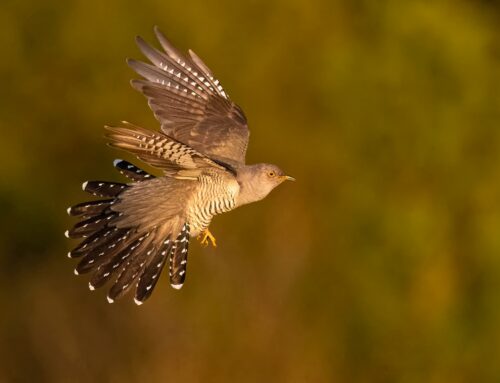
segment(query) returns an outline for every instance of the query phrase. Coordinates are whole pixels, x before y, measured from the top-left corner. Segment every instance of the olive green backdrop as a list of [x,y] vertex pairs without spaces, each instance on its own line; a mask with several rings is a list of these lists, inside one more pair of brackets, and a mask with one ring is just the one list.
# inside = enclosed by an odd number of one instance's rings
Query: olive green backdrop
[[[0,8],[0,303],[0,382],[499,382],[500,376],[500,8],[499,1],[355,1],[259,0],[247,1],[54,1],[2,1]],[[172,290],[164,276],[149,302],[138,308],[130,297],[109,306],[102,291],[89,292],[86,276],[73,276],[74,261],[65,257],[72,244],[62,233],[75,222],[66,215],[66,207],[87,198],[79,186],[87,179],[124,180],[112,167],[112,159],[125,156],[104,146],[102,125],[125,120],[150,128],[158,127],[142,96],[127,84],[134,74],[125,64],[125,57],[141,58],[133,38],[138,33],[151,42],[155,23],[180,49],[192,48],[207,62],[232,98],[246,111],[252,133],[247,160],[277,163],[299,181],[284,184],[263,201],[216,218],[211,228],[220,245],[214,251],[192,243],[187,282],[181,291]]]

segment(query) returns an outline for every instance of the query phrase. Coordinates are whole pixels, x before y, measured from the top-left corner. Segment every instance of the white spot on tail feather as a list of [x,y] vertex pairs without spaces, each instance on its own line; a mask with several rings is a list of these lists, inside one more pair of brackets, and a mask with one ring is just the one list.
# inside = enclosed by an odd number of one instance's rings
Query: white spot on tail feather
[[82,185],[82,190],[85,191],[89,181],[85,181]]
[[171,284],[171,285],[173,288],[178,290],[182,288],[183,284]]
[[141,305],[145,302],[139,300],[136,298],[134,298],[134,300],[135,304],[140,305]]

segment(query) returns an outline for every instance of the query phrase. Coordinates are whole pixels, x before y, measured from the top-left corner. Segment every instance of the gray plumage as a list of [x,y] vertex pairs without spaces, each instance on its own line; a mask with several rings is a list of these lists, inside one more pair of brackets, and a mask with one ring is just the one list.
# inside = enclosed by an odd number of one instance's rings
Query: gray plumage
[[65,234],[71,238],[85,238],[68,256],[82,258],[75,270],[76,274],[92,272],[89,286],[92,290],[114,280],[108,294],[108,301],[113,302],[135,286],[135,303],[140,304],[150,296],[164,266],[168,263],[170,282],[175,289],[182,287],[186,274],[189,239],[193,236],[204,235],[202,242],[208,243],[207,238],[215,245],[214,238],[207,230],[213,217],[242,205],[261,200],[275,187],[291,177],[285,175],[277,166],[268,164],[244,165],[249,135],[246,119],[241,109],[229,99],[227,94],[208,68],[191,50],[187,56],[180,53],[155,27],[155,33],[164,51],[157,50],[138,37],[138,46],[152,64],[131,60],[126,61],[144,79],[132,81],[133,87],[143,93],[161,126],[161,131],[152,131],[124,122],[118,126],[106,127],[110,146],[132,153],[139,159],[163,172],[162,177],[156,177],[128,162],[119,159],[114,162],[115,167],[133,182],[128,184],[100,181],[84,182],[83,189],[92,194],[106,199],[78,204],[68,209],[68,213],[83,219]]

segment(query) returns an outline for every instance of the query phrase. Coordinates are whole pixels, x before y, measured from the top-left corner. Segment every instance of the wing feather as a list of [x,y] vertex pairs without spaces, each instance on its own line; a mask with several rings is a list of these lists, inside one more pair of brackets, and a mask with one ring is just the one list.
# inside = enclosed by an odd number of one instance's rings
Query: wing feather
[[169,136],[189,146],[208,157],[230,164],[240,164],[244,163],[249,136],[247,121],[243,112],[229,97],[208,67],[193,51],[189,50],[188,55],[184,55],[173,46],[156,27],[154,32],[164,51],[162,52],[150,46],[140,36],[136,40],[139,48],[151,64],[128,59],[129,66],[141,76],[144,80],[132,80],[132,86],[144,94],[152,111],[161,124],[162,130]]
[[106,137],[110,142],[110,146],[130,152],[135,155],[140,159],[153,166],[162,169],[166,175],[182,178],[190,178],[195,179],[201,172],[204,168],[213,167],[224,169],[220,165],[188,146],[168,136],[161,132],[152,131],[124,122],[124,126],[114,127],[106,126],[107,132]]

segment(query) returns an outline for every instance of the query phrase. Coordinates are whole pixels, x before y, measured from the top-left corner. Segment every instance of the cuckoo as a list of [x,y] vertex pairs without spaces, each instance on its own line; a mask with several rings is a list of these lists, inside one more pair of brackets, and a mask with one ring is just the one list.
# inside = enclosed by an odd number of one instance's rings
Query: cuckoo
[[79,217],[80,221],[64,234],[68,237],[82,240],[67,256],[79,259],[74,274],[91,273],[89,288],[93,290],[112,280],[106,299],[111,303],[133,289],[136,303],[141,304],[151,295],[164,266],[168,264],[170,283],[173,288],[180,289],[185,281],[190,237],[198,237],[203,245],[217,245],[208,228],[214,216],[262,199],[285,180],[294,180],[275,165],[263,163],[246,165],[245,158],[249,137],[246,117],[240,107],[233,102],[204,62],[191,50],[184,54],[174,47],[156,27],[155,34],[161,46],[161,51],[149,45],[139,36],[135,40],[149,63],[128,59],[127,64],[142,78],[132,80],[131,85],[146,97],[149,105],[161,126],[161,130],[153,131],[125,122],[105,128],[109,146],[132,153],[140,160],[162,172],[158,177],[125,160],[114,160],[114,167],[131,182],[86,181],[82,186],[83,190],[102,199],[84,202],[68,208],[68,215]]

